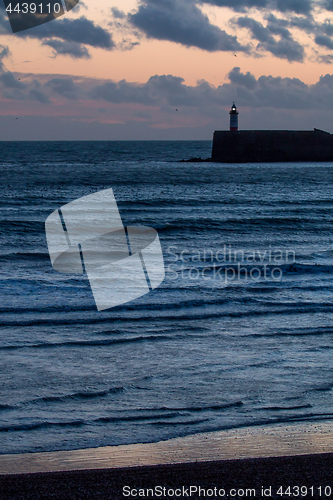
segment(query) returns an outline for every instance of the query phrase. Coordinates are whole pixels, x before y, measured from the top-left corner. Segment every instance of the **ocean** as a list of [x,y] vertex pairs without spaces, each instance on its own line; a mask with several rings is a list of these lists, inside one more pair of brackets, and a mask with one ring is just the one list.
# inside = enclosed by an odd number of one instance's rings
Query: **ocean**
[[[0,314],[0,453],[40,452],[158,441],[196,433],[288,422],[315,422],[333,419],[333,165],[329,163],[218,164],[210,163],[182,163],[178,160],[194,157],[208,158],[211,153],[211,141],[117,141],[113,142],[0,142],[1,177]],[[158,232],[163,252],[166,273],[165,280],[157,289],[127,304],[98,313],[86,275],[60,273],[52,269],[45,238],[45,220],[55,210],[75,199],[108,188],[113,190],[124,225],[142,225],[155,228]]]

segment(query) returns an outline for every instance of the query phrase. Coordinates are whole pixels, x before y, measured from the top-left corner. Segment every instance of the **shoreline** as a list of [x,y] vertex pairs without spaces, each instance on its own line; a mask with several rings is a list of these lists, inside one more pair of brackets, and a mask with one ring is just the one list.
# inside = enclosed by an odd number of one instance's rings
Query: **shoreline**
[[132,468],[146,466],[154,466],[216,461],[227,461],[243,459],[252,459],[306,455],[328,454],[333,452],[333,421],[313,423],[292,423],[274,424],[257,427],[250,427],[197,434],[187,436],[154,443],[110,446],[64,451],[0,455],[0,476],[19,474],[46,473],[103,469],[111,469]]

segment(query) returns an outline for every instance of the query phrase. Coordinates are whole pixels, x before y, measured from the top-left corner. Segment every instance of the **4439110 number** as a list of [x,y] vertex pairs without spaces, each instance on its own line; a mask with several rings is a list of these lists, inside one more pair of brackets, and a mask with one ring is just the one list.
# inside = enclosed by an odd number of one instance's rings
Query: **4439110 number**
[[18,3],[12,8],[12,3],[8,3],[10,4],[6,7],[6,11],[11,14],[13,13],[22,14],[26,14],[30,13],[35,14],[35,13],[42,14],[50,14],[52,13],[59,14],[61,10],[61,3],[49,3],[45,5],[45,3],[35,4],[37,3],[21,3],[23,4]]
[[320,498],[318,497],[328,498],[332,496],[333,490],[331,486],[320,486],[316,487],[312,486],[311,487],[303,486],[292,486],[284,487],[280,486],[276,492],[276,495],[280,496],[281,499],[285,497],[288,498],[307,497]]

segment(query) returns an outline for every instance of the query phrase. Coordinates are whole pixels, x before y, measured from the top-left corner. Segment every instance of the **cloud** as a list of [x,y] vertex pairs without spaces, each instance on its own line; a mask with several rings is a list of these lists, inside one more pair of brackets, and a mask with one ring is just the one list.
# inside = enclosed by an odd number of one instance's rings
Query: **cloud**
[[241,51],[248,52],[249,48],[240,44],[235,36],[231,36],[216,26],[210,23],[208,18],[195,4],[193,0],[157,0],[141,0],[138,10],[134,14],[130,14],[128,18],[132,25],[144,32],[147,37],[162,40],[166,40],[178,43],[186,46],[197,47],[209,51]]
[[[217,51],[240,51],[250,54],[256,55],[249,44],[241,43],[237,37],[227,33],[217,26],[213,25],[201,9],[204,4],[208,4],[223,8],[231,9],[237,12],[244,12],[250,9],[260,11],[262,16],[268,20],[266,26],[256,18],[244,16],[233,19],[233,24],[248,29],[252,39],[259,42],[256,47],[257,52],[268,52],[276,57],[293,62],[303,62],[305,58],[305,51],[303,45],[294,38],[292,31],[296,28],[306,31],[311,35],[319,30],[319,25],[314,22],[312,15],[315,7],[322,5],[315,0],[163,0],[140,0],[139,7],[135,12],[128,15],[129,22],[149,38],[172,41],[190,47],[195,47],[212,52]],[[272,12],[278,12],[286,19],[278,19]]]
[[3,71],[4,69],[3,63],[2,60],[9,55],[10,52],[8,46],[0,45],[0,71]]
[[[321,63],[332,64],[333,60],[332,54],[324,54],[318,52],[318,47],[325,49],[323,50],[332,51],[333,49],[333,25],[330,19],[325,19],[324,22],[316,22],[312,16],[305,17],[295,16],[285,19],[277,18],[275,15],[271,14],[266,17],[267,23],[267,29],[273,34],[278,34],[279,32],[287,39],[291,29],[296,28],[308,34],[311,38],[312,51],[317,61]],[[295,55],[297,56],[298,49],[296,45],[296,51]],[[284,30],[287,35],[283,35]]]
[[113,17],[117,19],[124,19],[126,18],[126,14],[124,12],[120,10],[116,7],[112,7],[111,10]]
[[26,88],[26,85],[22,82],[17,79],[12,72],[8,71],[3,73],[0,76],[0,80],[3,85],[4,88],[17,89],[22,89]]
[[122,41],[117,44],[117,49],[124,51],[134,50],[133,49],[137,46],[141,44],[137,41],[132,41],[132,40],[127,38],[123,38]]
[[116,47],[109,32],[83,16],[77,19],[70,19],[66,18],[45,24],[37,27],[32,30],[23,33],[18,36],[26,37],[39,38],[39,39],[56,37],[65,41],[88,45],[99,48],[110,49]]
[[50,103],[50,100],[48,96],[43,92],[37,89],[31,89],[29,92],[29,96],[31,100],[34,100],[44,104]]
[[333,10],[333,0],[324,0],[323,5],[323,7],[327,10],[332,12]]
[[327,54],[329,55],[318,56],[317,61],[318,59],[318,62],[326,64],[332,64],[333,62],[333,55],[331,55]]
[[202,2],[221,7],[227,7],[236,11],[241,12],[256,8],[262,10],[268,10],[266,11],[276,10],[282,12],[294,12],[298,14],[308,14],[312,11],[314,4],[314,0],[202,0]]
[[[263,75],[257,78],[249,72],[242,72],[240,67],[235,67],[228,73],[226,83],[216,87],[201,79],[194,85],[187,85],[182,77],[171,75],[154,75],[142,84],[124,81],[101,81],[80,77],[74,77],[38,75],[20,75],[24,82],[20,84],[16,74],[7,72],[5,77],[0,78],[2,99],[1,106],[4,112],[13,111],[24,115],[32,124],[34,120],[42,120],[38,115],[47,116],[51,124],[60,118],[67,132],[67,138],[86,138],[97,137],[97,129],[101,139],[113,131],[108,137],[133,138],[200,138],[199,130],[205,131],[201,138],[211,138],[214,129],[227,129],[230,106],[234,100],[239,110],[241,128],[277,128],[300,129],[316,127],[329,130],[332,126],[330,117],[333,110],[333,75],[328,73],[321,76],[317,83],[309,85],[296,78],[286,78]],[[45,137],[45,130],[36,128],[34,139]],[[49,111],[53,109],[57,105],[57,118]],[[87,122],[92,124],[88,131],[84,132]],[[163,130],[170,130],[163,136]],[[31,133],[25,128],[26,134]],[[175,107],[180,111],[175,113]]]
[[320,25],[321,30],[327,35],[331,36],[332,34],[333,36],[333,26],[329,20],[326,20],[326,22]]
[[[3,93],[3,97],[7,99],[16,100],[29,100],[38,101],[42,103],[49,103],[50,101],[47,95],[45,95],[43,91],[38,89],[41,85],[38,81],[34,80],[31,85],[36,88],[29,88],[29,85],[20,81],[11,71],[7,71],[0,74],[0,81],[4,89]],[[23,92],[26,90],[28,92]]]
[[297,28],[309,34],[311,34],[317,29],[317,25],[311,16],[303,17],[305,16],[296,16],[288,17],[288,19],[277,18],[274,14],[270,14],[265,17],[268,22],[268,26],[272,27],[274,26],[286,28]]
[[90,97],[94,99],[101,99],[113,103],[124,103],[128,102],[135,103],[139,103],[147,105],[154,105],[155,101],[149,94],[149,90],[146,85],[140,85],[132,83],[128,83],[125,79],[117,83],[110,81],[103,84],[95,86],[89,93]]
[[115,44],[109,31],[96,24],[92,21],[83,16],[79,18],[73,19],[67,17],[59,19],[37,26],[33,29],[20,32],[12,35],[8,19],[3,7],[1,0],[0,1],[0,33],[7,34],[21,38],[35,38],[43,41],[42,45],[50,46],[53,50],[54,55],[67,55],[76,58],[90,58],[89,53],[85,45],[102,49],[111,50],[115,48]]
[[[267,29],[273,34],[277,34],[280,32],[283,37],[290,40],[290,35],[288,38],[289,29],[296,28],[303,31],[311,36],[312,49],[315,52],[317,61],[328,64],[332,64],[332,54],[319,54],[316,45],[330,51],[333,50],[333,25],[330,19],[325,19],[324,22],[316,22],[311,16],[307,17],[302,17],[296,16],[285,19],[278,18],[271,13],[267,18]],[[295,47],[290,46],[288,47],[296,49],[295,53],[296,57],[300,47],[294,46]]]
[[221,7],[227,7],[236,11],[240,12],[244,12],[248,10],[253,8],[257,8],[261,9],[266,8],[270,5],[270,0],[202,0],[202,2]]
[[13,91],[10,89],[6,89],[2,92],[2,96],[4,99],[13,100],[25,101],[25,100],[29,99],[26,93],[25,95],[20,89]]
[[249,89],[253,89],[257,86],[257,82],[254,76],[249,72],[245,74],[241,73],[239,67],[235,67],[229,72],[228,77],[231,82],[245,87]]
[[[279,58],[286,59],[290,62],[294,61],[303,62],[305,53],[302,45],[292,38],[291,34],[287,28],[277,25],[269,24],[265,27],[258,20],[245,16],[234,20],[234,23],[241,28],[246,28],[250,31],[252,38],[258,41],[257,50],[262,50],[267,51]],[[279,40],[274,39],[274,35],[280,36]]]
[[[298,14],[309,14],[312,10],[314,4],[313,0],[276,0],[276,9],[280,11],[281,12],[294,12]],[[274,1],[272,6],[274,7]]]
[[[277,110],[282,109],[294,113],[300,110],[306,111],[313,110],[333,110],[333,75],[327,74],[320,77],[319,81],[315,84],[309,85],[297,78],[287,78],[268,76],[264,75],[255,80],[255,85],[244,85],[248,77],[248,73],[242,74],[238,68],[233,68],[228,77],[232,85],[234,98],[240,108],[243,106],[255,110],[260,108]],[[221,96],[226,95],[226,91],[230,84],[224,84],[216,90]],[[233,78],[236,73],[237,79]]]
[[[211,52],[223,51],[242,52],[256,57],[267,53],[290,62],[304,62],[307,57],[316,58],[320,62],[331,63],[331,55],[326,53],[332,50],[333,42],[333,26],[328,18],[323,22],[326,13],[333,12],[333,0],[143,0],[138,0],[138,6],[129,14],[114,6],[109,9],[111,16],[107,29],[82,16],[78,18],[64,17],[17,34],[21,38],[36,38],[42,41],[42,45],[51,47],[54,56],[65,56],[84,59],[90,59],[89,46],[105,50],[117,49],[122,51],[135,49],[142,37],[173,42],[188,47],[194,47]],[[209,4],[230,11],[247,13],[251,11],[251,15],[238,15],[233,20],[233,27],[237,27],[238,31],[229,33],[212,22],[202,9]],[[0,33],[10,33],[9,23],[3,5],[0,0]],[[310,40],[301,44],[297,39],[298,29],[307,34]],[[77,0],[68,0],[74,5]],[[111,32],[115,33],[116,44]],[[81,1],[76,8],[84,5]]]
[[123,80],[119,82],[107,82],[102,85],[97,85],[89,92],[89,96],[94,99],[102,99],[111,103],[126,103],[141,104],[147,106],[151,106],[159,109],[172,107],[183,106],[190,108],[194,106],[200,106],[203,102],[206,106],[211,96],[214,100],[213,91],[214,87],[204,80],[199,81],[195,87],[185,85],[183,78],[171,75],[156,75],[149,78],[147,82],[143,84],[130,83]]
[[68,99],[72,99],[76,100],[80,91],[80,87],[75,84],[72,78],[64,78],[56,77],[58,78],[53,78],[46,83],[46,86],[50,87],[52,90],[54,92],[61,96],[65,97]]
[[[172,111],[176,108],[188,115],[218,116],[222,107],[231,105],[232,101],[236,99],[237,105],[248,108],[287,109],[292,110],[319,108],[324,109],[333,108],[333,76],[327,75],[323,76],[316,85],[307,85],[299,79],[267,76],[263,75],[257,79],[249,72],[243,73],[239,67],[234,67],[227,76],[228,82],[216,87],[204,80],[198,81],[196,85],[186,85],[185,80],[179,76],[169,75],[155,75],[149,78],[147,82],[140,84],[122,80],[118,82],[108,81],[101,83],[91,79],[63,77],[52,77],[45,81],[45,75],[39,83],[37,74],[33,80],[29,74],[24,79],[24,83],[20,82],[13,73],[7,72],[0,75],[0,79],[3,89],[3,96],[8,99],[25,100],[37,100],[41,103],[48,103],[51,99],[57,101],[57,96],[73,102],[78,102],[80,107],[91,106],[94,101],[104,101],[117,106],[120,114],[126,109],[131,109],[127,105],[133,105],[136,112],[162,113]],[[101,106],[92,106],[97,109]]]
[[103,85],[96,85],[90,94],[94,99],[105,100],[111,103],[139,103],[151,108],[170,109],[194,110],[203,116],[220,114],[221,107],[231,105],[234,99],[238,106],[255,109],[283,109],[289,111],[323,109],[333,109],[333,75],[323,75],[315,85],[308,85],[297,78],[285,78],[262,75],[258,79],[249,72],[242,73],[239,67],[234,67],[227,76],[228,82],[215,88],[206,81],[200,81],[194,86],[186,85],[184,79],[171,75],[154,75],[144,84],[137,84],[124,81],[120,82],[108,82]]
[[74,42],[68,42],[57,39],[53,39],[49,40],[46,40],[41,44],[53,48],[53,53],[55,57],[59,55],[67,55],[73,58],[81,58],[88,59],[91,57],[87,49],[84,45]]
[[333,49],[333,40],[327,36],[323,35],[318,35],[317,37],[316,35],[315,41],[318,45],[323,46],[329,49]]

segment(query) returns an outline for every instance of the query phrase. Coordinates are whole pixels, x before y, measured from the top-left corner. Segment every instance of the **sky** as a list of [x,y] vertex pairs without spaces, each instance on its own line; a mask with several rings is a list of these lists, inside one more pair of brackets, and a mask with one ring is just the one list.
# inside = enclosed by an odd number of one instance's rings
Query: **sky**
[[227,130],[229,126],[229,110],[234,100],[239,109],[239,129],[283,129],[310,130],[315,127],[333,133],[333,0],[81,0],[74,9],[48,23],[13,34],[11,29],[3,0],[0,0],[0,140],[90,140],[211,139],[214,130]]

